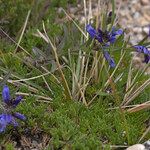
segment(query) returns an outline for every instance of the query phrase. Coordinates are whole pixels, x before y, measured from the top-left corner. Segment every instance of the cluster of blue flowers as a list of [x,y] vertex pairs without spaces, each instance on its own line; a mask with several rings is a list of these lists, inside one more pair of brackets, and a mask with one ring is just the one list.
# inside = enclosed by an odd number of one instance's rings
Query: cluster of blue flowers
[[107,52],[108,45],[109,47],[111,43],[112,44],[115,42],[118,35],[122,35],[123,34],[123,30],[121,29],[116,30],[115,27],[112,27],[112,30],[110,32],[106,31],[104,33],[101,29],[95,30],[89,23],[86,27],[86,30],[89,34],[92,39],[95,39],[99,41],[102,46],[103,54],[105,58],[108,62],[111,68],[112,66],[112,68],[115,67],[115,63],[113,59],[113,57],[112,59],[108,51]]
[[5,130],[8,124],[9,125],[14,125],[12,126],[17,127],[18,125],[17,121],[15,120],[17,119],[24,120],[22,121],[26,120],[26,117],[24,115],[17,112],[13,112],[14,108],[16,108],[16,107],[20,102],[22,99],[22,97],[21,96],[17,96],[15,100],[12,100],[10,96],[9,87],[5,85],[3,88],[2,94],[3,102],[2,109],[3,107],[3,112],[0,116],[0,133],[5,131]]
[[145,54],[144,55],[144,59],[145,57],[144,61],[145,63],[149,63],[150,59],[150,50],[148,50],[148,48],[144,46],[140,45],[137,45],[133,47],[135,48],[137,52]]
[[[105,32],[100,29],[96,30],[89,24],[86,26],[86,30],[89,34],[92,39],[96,39],[102,46],[102,48],[103,54],[105,58],[108,62],[111,68],[115,67],[116,66],[115,63],[114,59],[111,57],[107,49],[110,45],[111,44],[115,43],[117,36],[119,36],[123,34],[123,30],[121,29],[116,30],[115,26],[114,28],[113,26],[110,32],[109,31],[105,31]],[[140,53],[143,53],[145,57],[145,58],[144,62],[147,63],[150,61],[150,52],[147,47],[139,45],[135,45],[137,46],[134,46],[135,50]],[[149,37],[150,35],[150,29],[149,31]]]

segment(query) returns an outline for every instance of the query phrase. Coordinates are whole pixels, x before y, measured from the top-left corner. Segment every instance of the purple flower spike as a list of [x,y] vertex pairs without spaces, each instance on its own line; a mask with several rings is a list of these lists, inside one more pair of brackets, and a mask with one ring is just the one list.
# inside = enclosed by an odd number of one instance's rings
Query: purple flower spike
[[3,101],[8,104],[10,100],[10,96],[9,87],[5,85],[3,88],[2,95]]
[[103,53],[105,58],[108,62],[111,68],[114,68],[116,65],[113,59],[112,57],[111,59],[111,57],[108,52],[109,51],[104,50],[104,52]]
[[142,53],[145,55],[145,59],[144,62],[147,63],[150,61],[150,51],[144,46],[138,45],[133,47],[135,48],[137,52]]

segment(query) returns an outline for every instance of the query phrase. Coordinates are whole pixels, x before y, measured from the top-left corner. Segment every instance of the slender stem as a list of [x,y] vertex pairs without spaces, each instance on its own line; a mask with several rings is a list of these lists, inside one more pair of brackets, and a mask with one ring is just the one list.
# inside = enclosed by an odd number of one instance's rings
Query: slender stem
[[39,34],[41,34],[46,38],[48,42],[52,47],[56,62],[57,66],[58,66],[58,70],[60,73],[62,80],[62,84],[64,88],[65,96],[66,94],[67,99],[70,99],[71,101],[72,98],[70,90],[67,82],[63,72],[61,68],[61,66],[59,62],[59,59],[57,53],[57,49],[56,48],[51,41],[46,32],[44,22],[43,25],[43,29],[46,35],[45,37],[42,33]]

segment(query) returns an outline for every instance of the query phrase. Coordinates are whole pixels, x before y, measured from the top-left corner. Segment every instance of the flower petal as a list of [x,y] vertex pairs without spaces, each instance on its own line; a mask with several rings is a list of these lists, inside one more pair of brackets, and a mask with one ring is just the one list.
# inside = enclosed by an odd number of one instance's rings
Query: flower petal
[[145,46],[137,45],[133,47],[137,50],[135,51],[146,54],[149,54],[149,51]]
[[0,117],[0,133],[5,131],[7,123],[5,119],[4,118],[4,114],[1,114]]
[[122,29],[118,29],[115,33],[116,35],[120,35],[123,34],[123,30]]
[[91,38],[95,38],[97,33],[97,32],[89,23],[86,27],[86,31],[90,34]]
[[147,63],[150,61],[150,52],[145,46],[137,45],[133,47],[135,48],[137,52],[142,53],[145,55],[145,59],[144,62]]
[[8,125],[12,120],[12,118],[13,118],[11,114],[3,114],[3,118]]
[[111,43],[114,43],[116,41],[116,37],[115,36],[111,36],[109,39],[110,44]]
[[116,30],[114,26],[113,25],[111,33],[113,37],[114,36],[123,34],[123,30],[121,29]]
[[0,119],[0,133],[4,132],[6,128],[6,125],[8,124],[2,124]]
[[105,58],[108,62],[111,68],[114,68],[116,65],[113,59],[112,57],[111,59],[111,57],[108,52],[109,51],[104,50],[104,52],[103,53]]
[[12,103],[13,106],[15,107],[19,104],[22,99],[22,96],[17,96],[16,98]]
[[0,117],[0,132],[4,132],[6,128],[7,125],[11,123],[12,119],[12,116],[9,114],[1,114]]
[[26,117],[24,115],[17,112],[12,115],[18,119],[22,120],[26,120]]
[[9,87],[5,85],[3,88],[2,95],[3,100],[5,103],[9,103],[10,99],[10,96]]

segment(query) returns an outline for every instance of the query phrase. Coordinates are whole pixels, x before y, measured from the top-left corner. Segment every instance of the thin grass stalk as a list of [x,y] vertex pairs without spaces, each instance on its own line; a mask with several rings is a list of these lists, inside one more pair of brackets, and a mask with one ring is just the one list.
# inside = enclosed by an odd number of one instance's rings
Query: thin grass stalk
[[[76,98],[75,94],[77,90],[77,88],[75,78],[73,74],[72,75],[72,95],[74,99]],[[75,62],[72,66],[72,69],[75,74]],[[78,97],[78,96],[77,95],[77,97]]]
[[140,138],[138,142],[139,144],[141,142],[150,131],[150,126],[149,126]]
[[[72,63],[72,59],[70,51],[70,49],[68,49],[68,59],[69,61],[68,62],[73,71],[74,73],[75,71],[75,65],[76,64]],[[72,77],[72,90],[71,90],[73,98],[75,98],[74,94],[76,90],[75,81],[73,74]]]
[[88,74],[87,75],[88,71],[88,67],[89,61],[89,56],[86,60],[86,63],[83,77],[83,92],[85,96],[86,86],[86,82],[88,78],[87,76]]
[[[133,90],[137,83],[138,78],[143,75],[148,66],[145,68],[144,69],[139,76],[140,70],[137,72],[133,80],[132,81],[131,85],[130,86],[126,92],[127,95],[127,92],[129,96],[131,92],[132,93],[133,93],[132,90]],[[126,103],[125,97],[124,100],[122,104],[122,106],[125,101]],[[127,97],[127,96],[126,95],[126,97]]]
[[150,79],[146,80],[139,88],[137,88],[135,92],[126,99],[126,103],[123,105],[127,105],[129,103],[139,95],[146,87],[150,85]]
[[87,20],[87,10],[86,12],[87,9],[86,0],[83,0],[84,6],[84,11],[85,21],[84,25],[85,27],[85,31],[84,31],[86,34],[86,28],[87,22],[86,18]]
[[29,78],[22,79],[16,80],[12,80],[12,83],[15,82],[13,83],[18,82],[23,82],[32,80],[36,79],[41,78],[50,74],[50,72],[46,72],[48,73],[45,73],[41,75],[36,76]]
[[0,29],[2,32],[4,34],[9,38],[11,42],[12,42],[25,52],[26,54],[30,55],[31,58],[31,54],[20,45],[18,45],[16,41],[9,36],[4,30]]
[[[72,100],[72,98],[70,90],[67,82],[65,77],[61,68],[61,65],[60,65],[58,56],[56,47],[55,47],[50,39],[47,34],[44,23],[43,24],[43,29],[46,36],[45,38],[49,41],[48,42],[52,47],[53,51],[56,61],[58,68],[59,71],[62,79],[62,86],[63,84],[65,94],[67,99]],[[39,33],[44,36],[41,32]]]
[[84,67],[85,63],[85,55],[84,57],[85,52],[83,52],[81,63],[81,67],[79,80],[79,84],[82,85],[83,81],[83,73],[85,70],[85,65]]
[[[132,60],[130,64],[129,71],[127,81],[126,88],[126,92],[127,92],[131,85],[132,75]],[[121,105],[124,105],[122,104],[126,101],[126,97],[130,94],[126,93],[124,96],[124,97],[123,101]],[[131,88],[131,90],[132,90],[132,89]]]
[[[8,79],[7,82],[12,84],[18,86],[18,84],[27,88],[31,91],[35,93],[39,92],[37,91],[39,90],[29,85],[25,84],[21,82],[14,83],[13,80]],[[2,76],[1,78],[0,76],[0,80],[3,80]]]
[[[95,69],[95,73],[94,78],[95,76],[95,81],[96,83],[98,79],[99,69],[98,63],[95,63],[96,65]],[[95,58],[95,62],[96,62],[97,58],[98,60],[99,54],[97,51],[95,54],[94,60]]]
[[60,82],[55,75],[46,69],[45,67],[41,66],[41,67],[45,72],[50,74],[57,82],[59,85],[60,83]]
[[145,103],[139,104],[134,107],[127,110],[127,112],[132,113],[140,111],[144,109],[146,109],[150,108],[150,101],[149,103]]
[[75,25],[84,36],[87,40],[87,35],[85,33],[80,27],[79,25],[78,27],[78,25],[71,17],[64,9],[62,9],[63,11],[66,15]]
[[[125,110],[127,108],[132,108],[140,105],[138,104],[134,105],[121,106],[121,108]],[[118,107],[109,108],[106,110],[116,110],[120,108],[119,105]]]
[[[30,81],[26,81],[24,82],[28,85],[23,84],[19,82],[18,83],[27,87],[30,85],[30,86],[34,87],[33,86],[33,83],[28,82]],[[17,75],[11,72],[11,76],[16,78],[20,80],[22,80],[20,79],[22,78]],[[0,67],[0,70],[4,72],[4,73],[8,73],[8,71],[4,68]],[[37,89],[38,87],[35,88],[38,90],[40,89]],[[32,84],[32,85],[31,85],[31,84]]]
[[[32,10],[29,10],[24,24],[23,29],[19,38],[19,40],[17,44],[15,51],[14,49],[14,55],[16,53],[18,48],[20,44],[24,33],[27,25],[28,21],[31,11]],[[25,49],[24,52],[28,54],[29,55],[30,55]]]
[[[78,87],[77,83],[79,82],[80,70],[81,61],[81,57],[80,54],[81,56],[81,51],[79,51],[77,62],[77,66],[74,61],[75,60],[71,57],[71,53],[69,49],[68,51],[69,65],[71,69],[72,67],[72,72],[71,70],[72,76],[72,95],[74,99],[78,99],[79,95],[75,95],[77,92]],[[73,75],[74,73],[77,77],[78,81],[77,82],[74,75]]]
[[92,22],[91,21],[93,17],[92,8],[92,4],[91,0],[89,0],[88,13],[89,11],[88,16],[88,24]]
[[[125,52],[124,52],[121,57],[119,61],[114,70],[110,76],[110,78],[112,78],[117,70],[125,54]],[[98,93],[102,91],[102,87],[97,93],[88,104],[88,106],[91,105],[91,104],[99,94]],[[104,88],[109,85],[109,79],[108,79],[104,86]]]
[[93,76],[94,78],[94,73],[98,62],[100,58],[100,56],[97,61],[96,59],[95,66],[93,62],[93,66],[91,70],[90,76],[85,84],[84,83],[80,90],[84,90],[85,91],[87,87],[88,86],[90,81],[92,78]]
[[52,98],[43,96],[41,95],[32,94],[21,92],[16,92],[16,95],[29,96],[33,96],[37,98],[41,98],[40,99],[52,101]]
[[[101,74],[105,63],[105,59],[103,57],[101,67],[99,73],[98,81],[100,81],[101,77]],[[102,54],[100,57],[102,58]]]
[[[120,57],[119,61],[114,70],[110,76],[110,78],[112,78],[116,72],[119,67],[119,64],[120,66],[122,59],[123,61],[123,57],[124,57],[126,52],[125,52],[121,55],[121,59]],[[108,80],[105,84],[104,87],[108,86],[109,82],[109,78]]]
[[53,92],[46,80],[44,76],[42,76],[43,80],[45,83],[49,91],[53,94]]
[[96,27],[98,27],[100,22],[100,11],[101,13],[100,9],[101,11],[100,4],[100,0],[98,0],[97,15],[96,16]]
[[82,91],[81,89],[80,91],[81,88],[79,83],[78,82],[77,76],[76,75],[72,70],[70,67],[68,67],[72,73],[72,74],[74,77],[79,90],[79,92],[81,95],[82,100],[86,107],[87,105],[87,103],[83,92]]
[[80,50],[78,56],[77,64],[75,68],[76,70],[75,69],[76,76],[78,80],[78,82],[81,86],[81,83],[79,82],[83,82],[80,80],[82,80],[82,76],[83,68],[82,64],[83,58],[82,53]]

